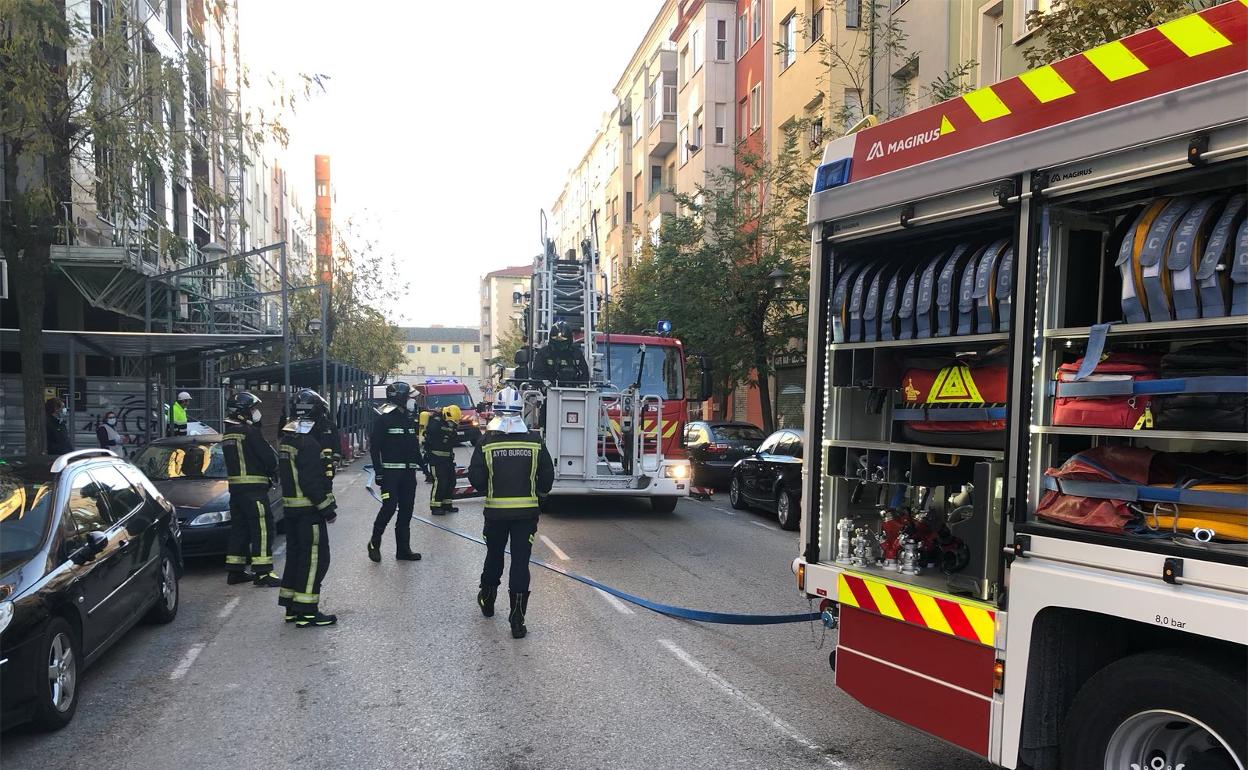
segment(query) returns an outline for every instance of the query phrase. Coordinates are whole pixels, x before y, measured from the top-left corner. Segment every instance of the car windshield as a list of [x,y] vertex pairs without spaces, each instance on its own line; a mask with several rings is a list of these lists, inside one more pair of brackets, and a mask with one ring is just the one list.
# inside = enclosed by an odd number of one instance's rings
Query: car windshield
[[54,485],[50,480],[24,478],[5,465],[0,465],[0,574],[7,573],[34,554],[43,543],[50,516]]
[[727,425],[723,426],[714,426],[712,429],[717,440],[753,442],[759,442],[763,440],[764,436],[763,432],[759,429],[753,426],[739,425]]
[[474,408],[474,404],[468,394],[464,393],[451,393],[447,394],[435,394],[427,395],[425,401],[427,409],[440,409],[452,405],[459,406],[462,410],[466,410]]
[[146,448],[133,463],[151,480],[190,479],[227,479],[227,472],[220,443],[194,443],[196,444],[152,445]]
[[[658,395],[667,400],[679,400],[683,398],[683,364],[680,350],[675,347],[647,345],[644,364],[640,379],[642,395]],[[612,341],[609,347],[604,340],[598,347],[598,352],[606,354],[609,349],[609,372],[604,364],[603,378],[611,382],[615,389],[627,388],[636,381],[641,358],[640,345],[631,343],[619,343]]]

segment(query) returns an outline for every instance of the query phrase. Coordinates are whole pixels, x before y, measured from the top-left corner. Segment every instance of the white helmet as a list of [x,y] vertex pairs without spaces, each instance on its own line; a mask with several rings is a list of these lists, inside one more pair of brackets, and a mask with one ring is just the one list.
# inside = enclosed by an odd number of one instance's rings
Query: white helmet
[[508,386],[497,393],[494,403],[493,412],[500,414],[520,414],[523,410],[523,400],[519,391],[515,387]]
[[187,391],[182,391],[177,394],[177,401],[191,401],[191,395]]

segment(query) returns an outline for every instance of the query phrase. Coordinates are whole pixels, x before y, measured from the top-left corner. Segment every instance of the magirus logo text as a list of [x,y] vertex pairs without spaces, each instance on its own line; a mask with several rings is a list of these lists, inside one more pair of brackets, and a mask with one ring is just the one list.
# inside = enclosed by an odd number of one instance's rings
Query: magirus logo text
[[911,149],[920,145],[931,143],[940,138],[941,132],[939,127],[931,130],[902,139],[898,139],[890,142],[886,145],[881,141],[875,141],[870,148],[866,160],[871,161],[899,151]]

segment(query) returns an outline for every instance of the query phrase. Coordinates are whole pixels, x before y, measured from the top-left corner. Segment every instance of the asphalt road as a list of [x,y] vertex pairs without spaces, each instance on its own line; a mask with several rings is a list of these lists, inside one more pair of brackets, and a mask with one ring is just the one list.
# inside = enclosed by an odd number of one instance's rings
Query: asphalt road
[[[332,559],[321,606],[341,619],[335,628],[299,630],[282,622],[275,589],[227,585],[218,562],[191,562],[181,583],[182,607],[174,624],[137,627],[84,676],[78,714],[70,726],[55,735],[13,730],[0,738],[0,766],[18,768],[437,768],[936,768],[982,770],[986,763],[870,712],[835,689],[827,660],[835,638],[820,625],[803,623],[761,627],[707,625],[671,619],[631,605],[553,572],[534,567],[527,639],[509,638],[505,595],[494,618],[483,618],[474,604],[483,546],[415,521],[412,544],[425,558],[413,564],[393,561],[393,536],[387,537],[380,566],[366,559],[365,546],[376,507],[356,466],[338,477],[339,518],[330,528]],[[655,601],[715,611],[771,614],[807,611],[789,571],[796,540],[765,514],[732,511],[722,493],[711,502],[683,501],[674,514],[655,514],[645,502],[570,504],[541,518],[534,556]],[[465,501],[459,513],[432,520],[479,536],[481,502]],[[428,486],[420,485],[416,515],[427,517]]]

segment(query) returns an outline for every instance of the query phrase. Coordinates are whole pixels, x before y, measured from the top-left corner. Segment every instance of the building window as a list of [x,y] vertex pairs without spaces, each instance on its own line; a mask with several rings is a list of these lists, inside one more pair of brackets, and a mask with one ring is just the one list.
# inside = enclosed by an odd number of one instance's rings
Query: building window
[[408,344],[406,348],[408,354],[413,354],[417,351],[415,345]]
[[440,367],[438,373],[440,375],[445,375],[448,373],[446,368],[444,367]]
[[1052,5],[1052,0],[1013,0],[1015,4],[1015,27],[1014,34],[1016,39],[1026,35],[1030,30],[1028,23],[1028,16],[1033,12],[1048,13]]
[[998,3],[983,12],[981,19],[980,39],[981,47],[979,58],[979,86],[985,86],[999,81],[1001,76],[1000,68],[1002,51],[1005,41],[1002,3]]
[[481,349],[479,345],[474,345],[473,348],[473,352],[475,353],[479,353]]
[[747,96],[741,100],[739,104],[738,136],[743,137],[748,134],[749,118],[749,100]]
[[741,14],[737,20],[737,32],[736,49],[738,58],[743,57],[748,47],[748,11]]
[[693,126],[692,145],[691,152],[695,153],[700,150],[704,142],[704,129],[703,114],[700,108],[695,114],[693,120]]
[[913,98],[914,85],[919,69],[919,58],[915,56],[891,76],[891,82],[889,113],[890,117],[896,117],[906,113]]
[[317,197],[328,197],[328,188],[326,183],[321,182],[316,184],[316,193]]
[[[626,191],[625,196],[625,201],[624,220],[625,224],[632,224],[632,215],[634,195],[633,191]],[[636,180],[640,180],[640,175],[638,175]]]
[[689,65],[689,47],[687,46],[681,50],[679,58],[679,86],[682,88],[687,81],[692,71]]
[[459,345],[452,345],[452,351],[451,349],[452,354],[458,354],[461,352],[460,347]]
[[786,69],[794,63],[796,52],[797,25],[795,12],[790,14],[781,22],[780,33],[780,39],[783,46],[780,55],[782,69]]
[[474,368],[472,367],[468,367],[467,370],[467,376],[474,376]]
[[431,350],[429,351],[433,354],[435,354],[439,353],[439,346],[437,345],[431,345]]
[[824,10],[822,7],[813,9],[810,19],[809,26],[809,39],[812,44],[816,41],[823,37],[823,26]]
[[845,15],[845,27],[853,29],[861,27],[861,0],[846,0],[844,11]]
[[810,124],[810,144],[812,148],[817,148],[822,144],[824,129],[824,122],[822,116],[812,120]]
[[680,162],[683,166],[689,159],[691,149],[689,139],[688,126],[682,126],[679,131],[678,136],[678,141],[680,156]]
[[704,54],[703,45],[701,42],[701,29],[694,29],[691,36],[691,66],[690,75],[697,72],[702,66],[704,61]]
[[661,165],[651,165],[650,174],[650,186],[649,197],[652,198],[661,192],[663,185],[663,171]]
[[714,108],[714,144],[721,145],[727,142],[726,124],[727,116],[727,107],[726,103],[715,103]]
[[751,88],[750,101],[750,127],[751,131],[757,130],[761,126],[762,120],[762,112],[761,83],[757,83]]
[[761,38],[762,30],[762,17],[759,6],[759,0],[752,0],[750,10],[752,22],[752,28],[751,41],[756,42]]
[[416,372],[418,375],[422,375],[426,374],[426,369],[422,366],[418,366]]
[[716,20],[716,52],[715,57],[717,61],[726,61],[728,58],[728,51],[727,47],[728,43],[727,20]]

